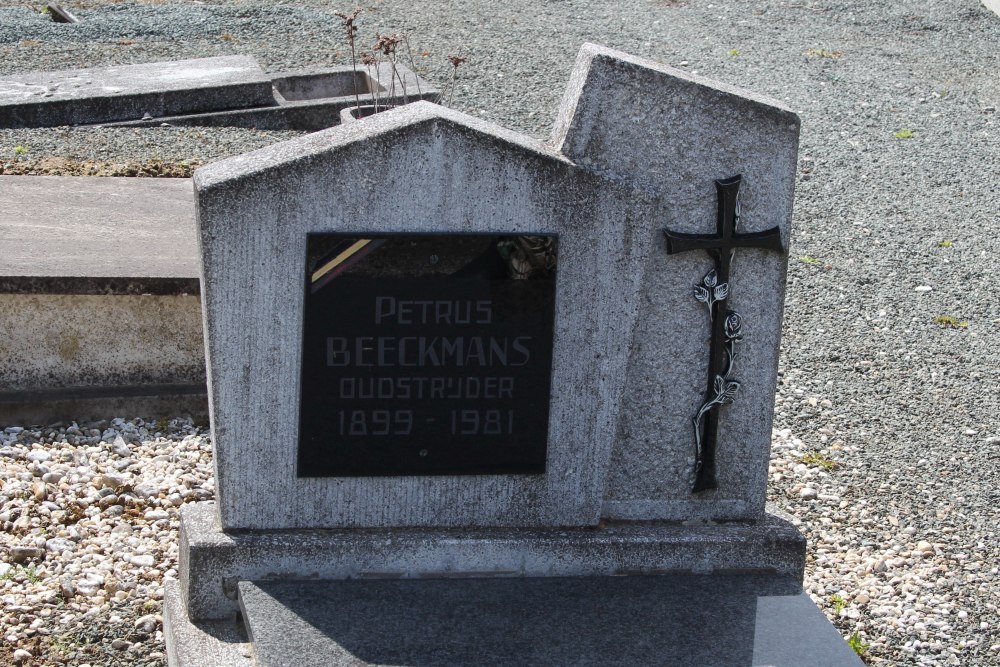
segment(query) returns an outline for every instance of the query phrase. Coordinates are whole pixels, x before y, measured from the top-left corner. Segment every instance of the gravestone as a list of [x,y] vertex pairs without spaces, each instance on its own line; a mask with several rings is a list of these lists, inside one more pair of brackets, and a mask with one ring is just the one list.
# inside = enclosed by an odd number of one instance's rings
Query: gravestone
[[[423,102],[208,166],[196,172],[210,408],[216,457],[217,501],[182,508],[180,580],[165,583],[168,652],[175,664],[259,664],[651,664],[673,656],[690,664],[860,664],[801,590],[805,542],[786,519],[765,509],[765,487],[799,123],[781,104],[590,44],[578,58],[551,143],[538,142],[463,114]],[[604,627],[616,628],[608,646],[585,639]],[[227,622],[240,609],[246,636]]]

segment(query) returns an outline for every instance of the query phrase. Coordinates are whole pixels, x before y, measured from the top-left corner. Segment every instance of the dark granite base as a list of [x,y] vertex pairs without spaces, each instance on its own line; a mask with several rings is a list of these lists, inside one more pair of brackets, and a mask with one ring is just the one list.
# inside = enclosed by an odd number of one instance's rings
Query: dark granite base
[[240,602],[259,666],[323,667],[385,665],[416,667],[467,666],[471,665],[573,667],[619,665],[649,665],[817,667],[859,667],[862,663],[793,579],[769,576],[681,576],[289,582],[240,582]]

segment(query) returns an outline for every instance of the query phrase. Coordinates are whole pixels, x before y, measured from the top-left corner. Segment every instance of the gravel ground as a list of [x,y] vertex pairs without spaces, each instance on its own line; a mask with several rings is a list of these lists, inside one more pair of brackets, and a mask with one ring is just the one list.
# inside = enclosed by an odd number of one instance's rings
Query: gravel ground
[[[1000,136],[1000,19],[972,0],[750,2],[709,0],[600,3],[587,0],[507,0],[502,17],[485,0],[455,0],[439,3],[375,2],[362,18],[362,34],[407,29],[423,74],[443,86],[448,80],[447,53],[466,56],[452,106],[529,134],[546,136],[578,47],[584,41],[599,42],[777,97],[801,113],[803,127],[770,488],[771,499],[796,516],[810,543],[805,587],[846,636],[855,636],[873,665],[1000,665],[998,543],[1000,456],[998,357],[1000,269]],[[0,628],[10,660],[15,649],[34,651],[37,664],[57,663],[61,648],[102,646],[86,658],[96,664],[160,663],[161,643],[144,616],[158,614],[159,577],[175,567],[175,504],[209,491],[208,443],[189,423],[175,422],[157,437],[136,421],[97,426],[97,441],[73,445],[59,429],[8,433],[3,507],[3,545],[49,549],[44,562],[15,565],[0,578],[5,603]],[[271,71],[345,62],[332,12],[352,5],[309,0],[285,5],[245,2],[66,3],[84,22],[57,26],[24,5],[0,6],[0,75],[37,69],[245,53]],[[285,138],[286,134],[245,130],[0,130],[0,164],[9,171],[31,171],[27,162],[60,159],[97,173],[128,163],[162,174],[149,164],[199,164]],[[75,518],[76,506],[85,513],[77,523],[59,528],[76,547],[61,551],[37,544],[55,514]],[[123,486],[110,489],[122,502],[102,509],[94,479],[125,460]],[[157,496],[144,498],[127,490],[148,477],[163,477]],[[62,591],[66,572],[74,582],[102,572],[105,584]],[[130,541],[97,542],[106,529],[134,525]],[[38,465],[67,469],[60,483],[41,483]],[[88,612],[104,620],[97,645],[90,621],[77,625]],[[30,462],[27,449],[50,452],[50,461]],[[124,437],[131,458],[113,452],[117,435]],[[109,649],[114,638],[141,648]],[[168,518],[146,517],[149,507]]]
[[210,499],[214,494],[210,442],[203,429],[184,419],[155,422],[118,420],[25,430],[15,426],[0,432],[0,460],[5,468],[0,493],[0,542],[6,549],[6,562],[0,564],[0,664],[165,665],[161,612],[163,579],[176,576],[178,547],[177,508],[186,502]]

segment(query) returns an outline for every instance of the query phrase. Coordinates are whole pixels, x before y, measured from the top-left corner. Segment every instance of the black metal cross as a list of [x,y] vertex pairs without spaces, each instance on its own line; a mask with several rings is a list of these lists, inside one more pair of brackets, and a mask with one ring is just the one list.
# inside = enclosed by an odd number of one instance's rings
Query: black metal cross
[[695,250],[705,250],[714,260],[715,266],[695,288],[695,297],[708,305],[712,325],[708,374],[708,385],[705,401],[693,420],[696,440],[696,453],[694,493],[716,488],[715,463],[715,452],[718,436],[719,408],[732,402],[740,384],[730,377],[735,357],[735,343],[742,339],[741,322],[739,315],[727,309],[726,304],[730,292],[729,277],[731,264],[736,248],[757,248],[785,252],[779,226],[764,231],[741,234],[736,232],[740,217],[740,208],[738,195],[742,177],[737,175],[727,179],[715,181],[718,197],[717,232],[713,234],[692,234],[675,232],[664,227],[668,255]]

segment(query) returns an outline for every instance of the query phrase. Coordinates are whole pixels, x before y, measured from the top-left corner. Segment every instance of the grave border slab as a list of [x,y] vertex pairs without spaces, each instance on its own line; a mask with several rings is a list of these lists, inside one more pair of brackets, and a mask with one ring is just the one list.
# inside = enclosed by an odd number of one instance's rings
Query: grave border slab
[[97,118],[109,121],[184,114],[271,105],[274,101],[270,78],[251,56],[215,56],[217,57],[56,71],[44,71],[0,78],[0,127],[11,129],[95,123]]

